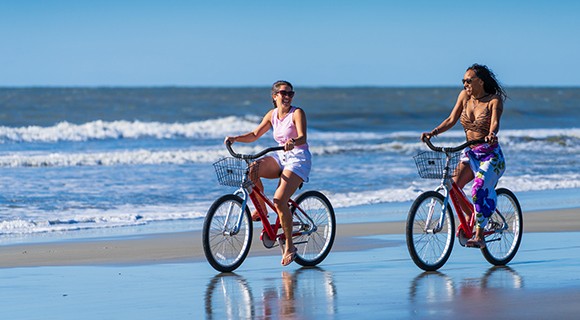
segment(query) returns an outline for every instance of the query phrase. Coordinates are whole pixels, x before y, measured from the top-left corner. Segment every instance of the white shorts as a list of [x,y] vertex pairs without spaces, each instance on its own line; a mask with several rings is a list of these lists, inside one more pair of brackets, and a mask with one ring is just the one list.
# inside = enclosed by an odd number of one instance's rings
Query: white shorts
[[279,151],[271,155],[272,158],[274,158],[282,170],[288,170],[298,175],[304,182],[308,182],[309,176],[311,169],[311,154],[308,149],[302,149],[296,148],[287,152],[283,151]]

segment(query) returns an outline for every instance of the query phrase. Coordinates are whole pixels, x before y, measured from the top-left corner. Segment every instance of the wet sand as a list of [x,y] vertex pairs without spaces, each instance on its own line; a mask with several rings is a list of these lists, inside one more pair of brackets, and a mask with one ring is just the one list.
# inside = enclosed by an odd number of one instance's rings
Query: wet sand
[[[0,253],[0,268],[34,266],[57,266],[123,264],[149,264],[205,261],[202,247],[200,230],[189,232],[168,233],[106,239],[79,240],[2,246]],[[388,234],[404,234],[405,222],[372,222],[374,223],[338,224],[336,238],[333,251],[346,251],[365,250],[385,246],[380,241],[364,238],[370,236]],[[580,231],[580,209],[568,209],[564,210],[540,211],[526,213],[524,217],[524,232],[549,232]],[[279,255],[279,250],[273,250],[265,249],[259,239],[259,224],[255,224],[254,237],[250,256]]]
[[466,318],[573,318],[580,310],[580,279],[577,274],[580,264],[580,209],[527,212],[524,217],[524,237],[516,258],[506,268],[491,267],[477,249],[467,249],[456,245],[448,263],[437,272],[426,273],[416,267],[408,256],[404,235],[404,223],[339,224],[333,252],[316,268],[302,268],[295,263],[285,268],[280,266],[279,249],[266,250],[255,238],[249,257],[235,273],[221,274],[211,268],[203,256],[199,231],[107,239],[3,246],[0,255],[0,290],[5,293],[0,305],[4,317],[24,319],[121,319],[136,318],[157,319],[240,318],[245,319],[282,318],[297,319],[326,318]]

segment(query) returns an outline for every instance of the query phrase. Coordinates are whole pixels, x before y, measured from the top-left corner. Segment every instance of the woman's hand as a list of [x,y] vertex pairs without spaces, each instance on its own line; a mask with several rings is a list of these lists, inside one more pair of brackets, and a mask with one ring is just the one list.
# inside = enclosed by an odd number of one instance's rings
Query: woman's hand
[[498,140],[498,139],[494,132],[492,131],[485,137],[485,141],[490,144],[493,144],[497,142]]
[[228,136],[226,136],[224,140],[224,144],[228,144],[228,141],[231,145],[232,144],[236,141],[236,137]]
[[294,139],[290,139],[286,141],[284,145],[284,151],[288,151],[292,150],[295,146],[295,141]]
[[439,130],[437,127],[430,132],[423,132],[421,135],[421,141],[423,141],[423,143],[426,139],[430,139],[435,136],[439,134]]

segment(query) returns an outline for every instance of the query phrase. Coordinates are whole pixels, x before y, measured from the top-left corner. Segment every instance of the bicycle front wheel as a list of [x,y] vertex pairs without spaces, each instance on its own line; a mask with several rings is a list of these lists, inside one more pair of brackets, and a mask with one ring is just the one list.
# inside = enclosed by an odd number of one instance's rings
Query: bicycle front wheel
[[498,266],[505,265],[511,261],[516,254],[521,242],[523,226],[523,220],[521,208],[519,202],[516,197],[510,190],[503,188],[496,189],[497,197],[497,206],[495,211],[490,218],[484,230],[493,233],[485,237],[486,247],[481,251],[487,261],[494,265]]
[[438,269],[445,264],[452,252],[454,237],[454,221],[451,209],[449,205],[445,208],[443,195],[434,191],[429,191],[420,195],[413,203],[407,217],[406,232],[407,247],[410,255],[415,264],[420,268],[427,271],[433,271]]
[[295,201],[299,208],[292,207],[294,226],[299,229],[302,234],[293,238],[294,244],[298,249],[295,261],[302,266],[314,266],[323,261],[330,251],[334,241],[336,230],[335,214],[332,205],[325,195],[317,191],[306,191],[297,197]]
[[[204,222],[202,239],[204,252],[208,261],[213,268],[221,272],[230,272],[238,268],[246,258],[250,248],[252,236],[252,225],[250,213],[248,208],[242,209],[243,202],[241,198],[233,194],[229,194],[221,197],[214,202],[208,211]],[[237,223],[241,217],[240,229],[236,231]]]

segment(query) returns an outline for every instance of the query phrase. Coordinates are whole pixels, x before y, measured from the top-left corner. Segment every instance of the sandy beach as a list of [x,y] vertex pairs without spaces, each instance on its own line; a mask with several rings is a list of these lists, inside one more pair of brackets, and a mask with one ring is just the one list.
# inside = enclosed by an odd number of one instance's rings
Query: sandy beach
[[[279,265],[279,249],[267,250],[259,243],[257,231],[249,257],[234,274],[221,274],[212,269],[206,261],[201,247],[200,232],[185,232],[112,238],[13,245],[3,246],[0,255],[3,293],[10,289],[10,297],[0,302],[3,313],[11,318],[32,319],[41,316],[46,319],[123,319],[140,317],[150,319],[228,318],[286,318],[293,319],[362,317],[367,318],[434,318],[443,316],[458,318],[479,309],[471,318],[525,316],[536,318],[559,316],[566,318],[580,311],[576,303],[580,295],[580,281],[577,276],[580,253],[577,243],[580,238],[580,209],[565,209],[524,213],[524,238],[517,257],[505,268],[491,267],[477,250],[455,247],[452,257],[439,272],[424,273],[414,265],[408,256],[404,238],[404,222],[338,224],[336,242],[331,253],[317,268],[302,268],[296,264],[284,268]],[[38,302],[30,309],[25,302],[31,298]],[[58,311],[44,317],[45,308]],[[485,306],[494,305],[492,311]]]

